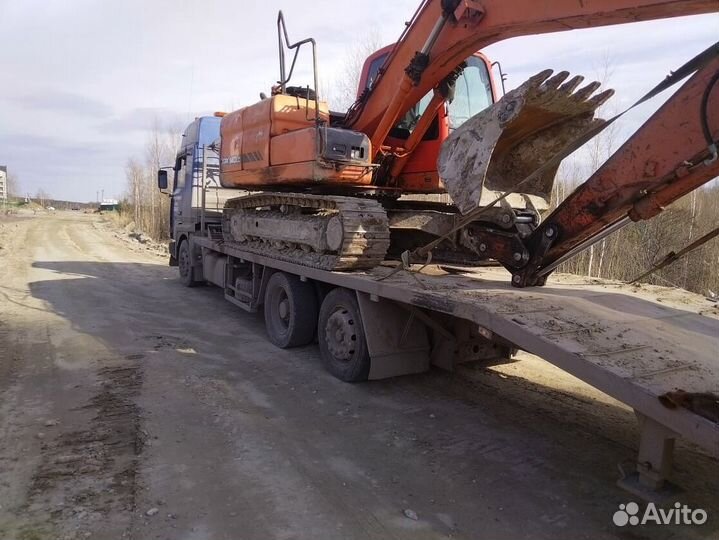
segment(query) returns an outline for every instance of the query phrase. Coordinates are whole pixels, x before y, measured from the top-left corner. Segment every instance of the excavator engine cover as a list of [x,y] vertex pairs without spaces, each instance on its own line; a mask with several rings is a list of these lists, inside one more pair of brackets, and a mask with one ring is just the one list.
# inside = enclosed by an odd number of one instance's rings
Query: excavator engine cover
[[549,202],[557,167],[552,167],[533,181],[517,187],[517,185],[585,131],[602,120],[595,117],[595,110],[614,94],[612,89],[593,95],[601,83],[593,82],[575,91],[584,79],[579,75],[568,80],[569,73],[564,71],[552,76],[552,70],[546,70],[532,77],[491,106],[471,118],[451,133],[442,146],[438,160],[439,175],[452,199],[461,212],[465,214],[506,192],[516,192],[541,198],[545,203]]

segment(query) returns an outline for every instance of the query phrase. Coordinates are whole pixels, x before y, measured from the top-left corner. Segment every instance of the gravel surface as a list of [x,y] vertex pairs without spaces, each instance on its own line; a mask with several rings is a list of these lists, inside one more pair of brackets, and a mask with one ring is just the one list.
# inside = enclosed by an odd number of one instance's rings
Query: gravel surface
[[322,370],[316,345],[281,351],[267,341],[261,315],[249,315],[226,302],[217,288],[183,289],[164,257],[128,242],[97,216],[61,212],[0,222],[0,539],[7,539],[374,539],[485,538],[490,539],[719,538],[718,463],[695,447],[678,442],[676,454],[677,480],[688,491],[678,500],[709,512],[705,526],[614,526],[613,512],[634,498],[616,487],[617,464],[633,458],[638,433],[631,410],[535,357],[521,354],[518,362],[497,366],[469,366],[454,374],[439,371],[364,384],[344,384]]

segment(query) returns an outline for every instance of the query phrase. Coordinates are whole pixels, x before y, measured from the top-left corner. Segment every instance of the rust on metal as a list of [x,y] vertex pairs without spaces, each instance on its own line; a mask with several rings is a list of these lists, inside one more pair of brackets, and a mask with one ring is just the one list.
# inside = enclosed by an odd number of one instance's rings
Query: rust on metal
[[[636,221],[652,218],[671,203],[719,175],[719,161],[706,161],[709,152],[701,125],[702,119],[700,107],[703,94],[707,93],[707,123],[711,127],[713,140],[719,139],[719,85],[710,86],[711,80],[719,70],[719,56],[692,76],[580,187],[576,190],[546,218],[527,241],[530,248],[548,226],[557,226],[559,237],[541,263],[546,266],[559,259],[575,247],[601,234],[608,226],[627,218]],[[647,165],[650,161],[653,176],[646,177]]]

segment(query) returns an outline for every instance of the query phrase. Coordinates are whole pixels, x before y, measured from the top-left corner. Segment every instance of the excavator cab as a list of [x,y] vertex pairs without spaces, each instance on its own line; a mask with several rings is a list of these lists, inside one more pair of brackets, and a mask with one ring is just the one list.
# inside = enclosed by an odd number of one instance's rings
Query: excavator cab
[[[440,180],[437,171],[437,160],[442,144],[452,132],[467,120],[493,104],[500,97],[495,86],[489,59],[483,53],[478,52],[466,59],[464,68],[454,84],[453,93],[437,111],[423,134],[419,143],[404,163],[398,176],[392,182],[404,192],[425,193],[444,193],[445,189]],[[404,148],[410,136],[420,123],[420,118],[427,112],[427,108],[432,102],[432,92],[428,92],[420,101],[415,104],[393,128],[385,142],[387,146],[395,148]],[[361,74],[357,96],[370,89],[377,78],[384,63],[392,51],[393,44],[378,50],[366,59]]]

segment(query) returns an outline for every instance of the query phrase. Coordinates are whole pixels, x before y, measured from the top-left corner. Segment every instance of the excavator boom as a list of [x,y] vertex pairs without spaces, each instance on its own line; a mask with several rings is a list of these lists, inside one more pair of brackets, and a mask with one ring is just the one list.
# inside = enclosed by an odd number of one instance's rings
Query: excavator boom
[[508,2],[504,0],[425,0],[418,9],[381,69],[380,74],[369,91],[364,93],[348,112],[345,125],[368,135],[374,151],[378,150],[391,129],[404,114],[426,94],[452,73],[464,60],[475,52],[493,43],[513,37],[713,12],[718,10],[717,0],[555,0],[548,1],[522,0]]

